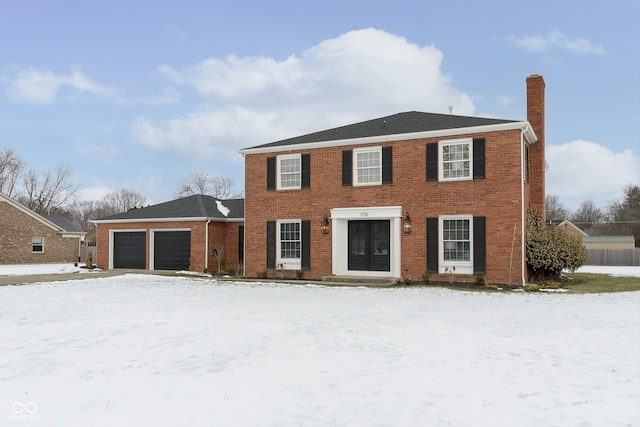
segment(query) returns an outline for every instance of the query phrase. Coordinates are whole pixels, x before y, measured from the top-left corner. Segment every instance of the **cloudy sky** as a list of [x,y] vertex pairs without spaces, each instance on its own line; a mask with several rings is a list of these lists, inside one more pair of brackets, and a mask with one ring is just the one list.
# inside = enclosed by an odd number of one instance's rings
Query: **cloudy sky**
[[106,193],[123,187],[143,194],[151,204],[173,199],[182,179],[190,172],[204,172],[232,178],[240,192],[244,181],[243,159],[238,149],[403,111],[447,113],[450,105],[454,114],[526,120],[525,77],[541,73],[546,81],[547,119],[547,193],[556,195],[571,210],[589,198],[602,208],[619,196],[625,184],[640,184],[640,3],[636,0],[566,2],[462,1],[435,2],[422,0],[368,1],[329,0],[317,1],[275,0],[183,1],[0,0],[0,147],[13,147],[32,169],[47,170],[61,164],[70,165],[82,199],[99,199]]

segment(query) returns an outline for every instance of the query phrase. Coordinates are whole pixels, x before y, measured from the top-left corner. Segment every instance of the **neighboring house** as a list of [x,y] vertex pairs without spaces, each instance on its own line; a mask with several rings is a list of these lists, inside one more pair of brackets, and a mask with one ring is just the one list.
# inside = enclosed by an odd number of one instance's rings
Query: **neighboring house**
[[31,210],[10,197],[0,193],[0,264],[23,264],[77,262],[79,258],[80,246],[85,234],[81,229],[66,218],[53,216],[42,216]]
[[243,259],[244,199],[221,200],[205,195],[194,195],[175,200],[117,214],[91,221],[96,224],[97,266],[104,269],[121,268],[159,270],[184,270],[217,272],[219,259],[221,270],[230,269],[241,271]]
[[580,240],[589,235],[566,218],[565,220],[547,220],[547,225],[553,226],[557,226],[557,227],[562,229],[568,234],[575,237]]
[[303,270],[306,278],[329,276],[362,276],[420,280],[427,273],[433,281],[474,281],[476,275],[483,275],[487,283],[521,283],[528,278],[524,248],[527,209],[544,213],[545,183],[544,172],[544,79],[537,74],[527,78],[527,121],[519,121],[414,112],[401,113],[240,150],[245,158],[245,272],[250,276],[266,272],[274,277],[279,269],[292,278],[295,270]]
[[587,249],[635,249],[635,241],[634,236],[630,235],[628,236],[586,236],[582,237],[582,242]]

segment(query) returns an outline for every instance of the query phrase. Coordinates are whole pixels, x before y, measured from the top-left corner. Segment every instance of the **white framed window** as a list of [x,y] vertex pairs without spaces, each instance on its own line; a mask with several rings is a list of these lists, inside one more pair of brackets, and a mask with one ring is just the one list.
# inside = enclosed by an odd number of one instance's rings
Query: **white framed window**
[[44,238],[42,237],[33,237],[32,240],[32,252],[36,253],[40,253],[44,252]]
[[277,240],[276,269],[280,264],[282,269],[293,270],[298,270],[301,268],[302,248],[302,233],[300,220],[279,220],[277,223]]
[[288,154],[286,155],[281,155],[277,156],[277,189],[300,189],[301,187],[302,163],[300,154]]
[[439,141],[439,162],[441,167],[439,169],[439,179],[442,181],[469,180],[473,178],[473,139],[469,138],[463,139]]
[[382,147],[367,147],[365,148],[358,148],[353,150],[354,155],[353,158],[354,166],[353,164],[354,177],[353,181],[355,186],[374,185],[382,185]]
[[439,256],[440,260],[440,273],[473,274],[473,217],[465,215],[439,216],[440,244],[440,252]]

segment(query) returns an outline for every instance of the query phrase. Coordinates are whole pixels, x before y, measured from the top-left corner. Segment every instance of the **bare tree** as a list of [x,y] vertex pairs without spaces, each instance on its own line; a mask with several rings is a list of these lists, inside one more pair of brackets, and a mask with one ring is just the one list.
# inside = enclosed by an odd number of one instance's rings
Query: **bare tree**
[[104,211],[104,216],[124,212],[133,209],[142,207],[146,200],[146,198],[138,193],[125,189],[122,189],[105,195],[102,200]]
[[565,208],[559,200],[559,197],[555,195],[547,195],[545,199],[545,218],[548,220],[561,220],[569,218],[569,210]]
[[609,207],[610,218],[615,225],[616,230],[616,234],[633,234],[635,239],[636,247],[640,247],[640,185],[636,185],[628,184],[624,189],[624,196],[622,201],[613,202]]
[[184,197],[199,194],[206,194],[222,200],[234,197],[232,190],[233,190],[233,181],[231,178],[220,176],[213,176],[206,172],[197,172],[193,173],[189,173],[182,181],[179,189],[175,196],[180,197]]
[[0,191],[10,197],[11,197],[16,189],[16,186],[24,168],[25,164],[22,158],[16,153],[14,149],[7,147],[0,149]]
[[23,176],[23,187],[17,198],[20,202],[35,212],[48,215],[64,207],[75,199],[77,187],[71,180],[71,170],[68,166],[60,165],[53,170],[47,171],[40,177],[35,170],[31,169]]
[[75,201],[68,207],[68,216],[85,231],[90,231],[94,229],[95,225],[89,221],[103,217],[111,214],[107,206],[103,201],[89,200],[83,200],[81,201]]
[[606,220],[606,216],[595,204],[592,200],[588,200],[581,203],[580,208],[570,216],[570,220],[577,226],[588,234],[597,234],[596,229]]

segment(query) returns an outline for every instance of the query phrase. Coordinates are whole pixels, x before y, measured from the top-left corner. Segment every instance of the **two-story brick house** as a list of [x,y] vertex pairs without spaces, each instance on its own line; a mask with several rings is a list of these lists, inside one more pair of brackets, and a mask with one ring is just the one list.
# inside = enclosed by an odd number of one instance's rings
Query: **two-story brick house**
[[245,272],[250,276],[279,269],[293,277],[293,270],[304,270],[307,278],[330,276],[358,276],[420,279],[427,272],[433,281],[474,281],[476,275],[483,275],[487,282],[521,284],[527,279],[525,254],[526,216],[529,208],[544,212],[545,184],[544,175],[544,80],[538,74],[527,77],[527,121],[519,121],[414,112],[406,112],[240,150],[245,158]]

